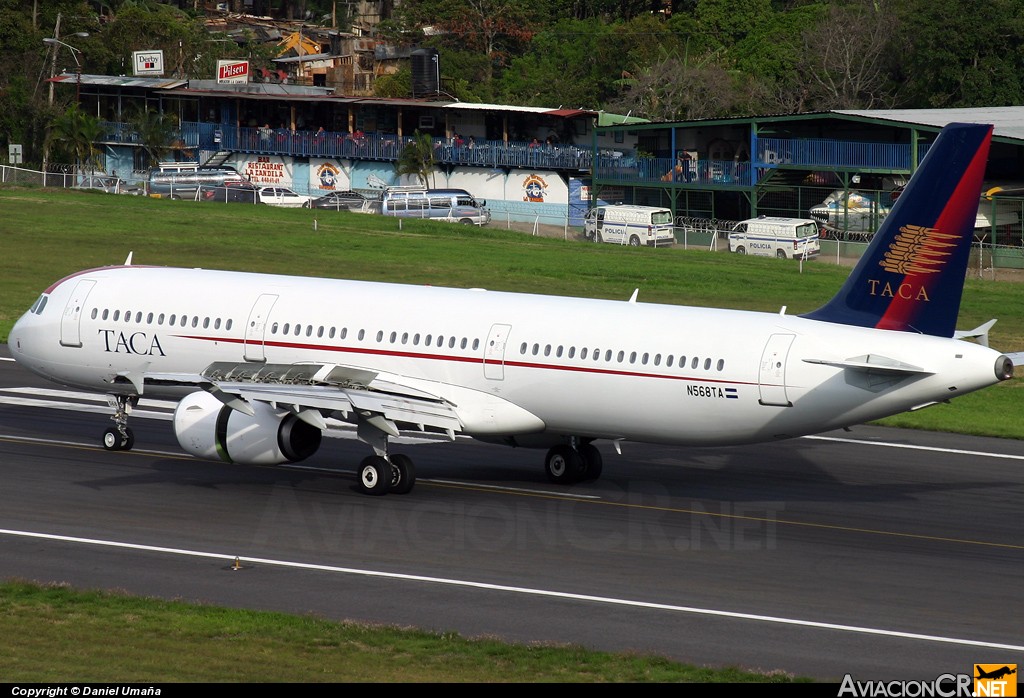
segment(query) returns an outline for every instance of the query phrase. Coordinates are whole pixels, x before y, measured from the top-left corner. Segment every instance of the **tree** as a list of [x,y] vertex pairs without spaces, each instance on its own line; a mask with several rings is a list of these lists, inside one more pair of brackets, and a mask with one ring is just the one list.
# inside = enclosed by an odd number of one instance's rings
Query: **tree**
[[157,163],[164,159],[164,156],[172,150],[172,144],[178,134],[178,125],[176,115],[156,112],[140,107],[131,114],[128,121],[129,125],[135,132],[141,145],[151,163]]
[[397,175],[414,175],[424,187],[431,186],[427,181],[433,177],[436,164],[432,137],[428,134],[416,130],[410,141],[403,149],[395,166]]
[[1024,101],[1024,5],[1016,0],[909,0],[893,6],[904,25],[914,29],[907,32],[899,49],[900,61],[896,79],[904,85],[900,94],[904,106],[940,108],[1019,105]]
[[96,143],[102,139],[103,129],[97,118],[82,111],[77,104],[70,107],[53,122],[48,138],[49,145],[57,155],[73,161],[79,173],[100,170],[99,153]]
[[804,48],[803,55],[797,66],[800,82],[807,90],[810,109],[863,109],[891,107],[895,100],[895,89],[890,77],[889,69],[894,55],[892,40],[897,34],[897,22],[884,8],[886,3],[875,0],[863,0],[840,6],[830,6],[822,21],[803,31]]

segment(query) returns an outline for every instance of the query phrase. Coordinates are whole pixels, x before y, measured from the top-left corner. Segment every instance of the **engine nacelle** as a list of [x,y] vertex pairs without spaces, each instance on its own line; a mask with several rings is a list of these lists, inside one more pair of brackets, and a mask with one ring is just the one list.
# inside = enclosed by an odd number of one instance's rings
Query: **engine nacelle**
[[322,440],[321,430],[304,422],[288,411],[274,408],[263,402],[250,402],[256,414],[252,417],[226,406],[205,390],[189,394],[181,400],[174,412],[173,422],[175,434],[181,447],[190,454],[206,459],[254,465],[272,465],[303,460],[316,452]]

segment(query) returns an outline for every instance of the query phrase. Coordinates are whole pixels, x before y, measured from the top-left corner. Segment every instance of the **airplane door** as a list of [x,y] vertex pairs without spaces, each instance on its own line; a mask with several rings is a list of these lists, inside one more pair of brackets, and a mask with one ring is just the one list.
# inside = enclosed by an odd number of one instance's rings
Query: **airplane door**
[[484,347],[484,372],[485,378],[493,380],[504,380],[504,357],[506,342],[511,329],[511,325],[501,324],[493,324]]
[[245,361],[265,362],[264,339],[267,322],[270,312],[278,297],[274,294],[261,294],[255,303],[250,313],[246,327],[246,331],[244,347],[244,357]]
[[96,283],[96,280],[82,279],[77,283],[65,309],[61,321],[60,345],[68,347],[82,347],[80,324],[83,308],[87,297]]
[[772,334],[766,344],[760,361],[759,376],[760,404],[776,406],[793,406],[788,398],[786,388],[786,364],[789,350],[796,335],[788,334]]

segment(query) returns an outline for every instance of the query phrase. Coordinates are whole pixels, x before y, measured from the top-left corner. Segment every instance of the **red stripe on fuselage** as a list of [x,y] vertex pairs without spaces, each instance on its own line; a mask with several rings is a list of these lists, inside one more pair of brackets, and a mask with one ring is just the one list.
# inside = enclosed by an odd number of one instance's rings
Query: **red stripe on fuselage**
[[[500,364],[507,367],[529,368],[541,370],[552,370],[605,375],[662,379],[710,383],[729,385],[759,385],[751,382],[726,380],[703,377],[668,375],[669,374],[618,370],[610,369],[504,360],[500,362],[496,361],[487,363]],[[416,352],[404,352],[388,350],[313,344],[280,342],[268,342],[262,343],[266,347],[318,351],[326,351],[350,354],[385,356],[395,358],[407,358],[449,362],[484,364],[483,357],[470,357],[447,355],[439,355]],[[214,337],[183,335],[172,335],[177,338],[213,342],[221,342],[235,344],[244,344],[246,340],[233,337]]]

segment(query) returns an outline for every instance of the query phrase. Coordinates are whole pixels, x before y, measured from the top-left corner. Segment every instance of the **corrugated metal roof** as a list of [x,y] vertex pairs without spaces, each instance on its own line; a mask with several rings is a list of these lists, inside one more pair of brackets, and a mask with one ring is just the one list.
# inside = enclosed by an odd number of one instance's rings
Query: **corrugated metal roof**
[[928,109],[858,110],[834,110],[834,113],[874,119],[882,119],[899,122],[941,128],[950,123],[969,123],[992,124],[994,128],[994,136],[1024,140],[1024,107],[1019,106],[1000,107]]
[[[82,74],[81,79],[81,85],[89,85],[154,89],[166,89],[175,88],[187,84],[187,80],[175,78],[151,77],[115,76]],[[69,82],[73,84],[77,81],[77,74],[65,72],[50,79],[54,82]]]

